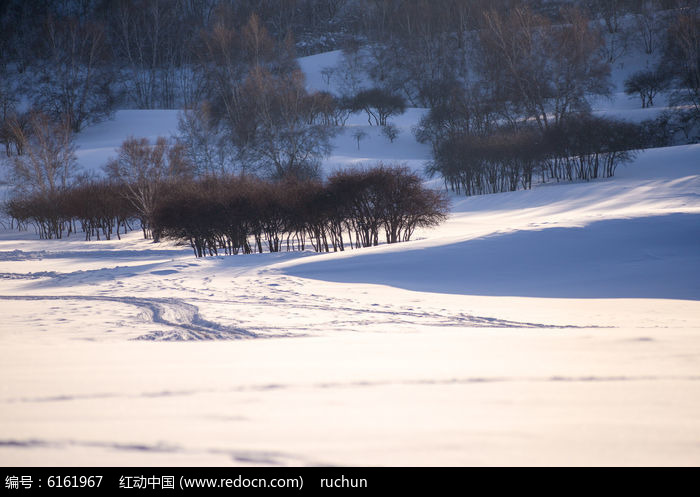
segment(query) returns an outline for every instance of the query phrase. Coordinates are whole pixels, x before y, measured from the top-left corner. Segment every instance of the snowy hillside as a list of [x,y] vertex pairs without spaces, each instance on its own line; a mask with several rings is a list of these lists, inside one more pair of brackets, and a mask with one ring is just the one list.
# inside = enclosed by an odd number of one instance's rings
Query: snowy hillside
[[[0,236],[0,339],[2,388],[0,392],[0,465],[553,465],[700,465],[700,144],[645,151],[609,179],[592,182],[538,185],[533,190],[473,197],[452,196],[452,213],[442,227],[417,233],[414,241],[331,254],[281,253],[194,259],[189,247],[145,241],[138,232],[113,241],[40,240],[32,233],[5,230]],[[359,114],[350,119],[323,171],[379,160],[403,162],[419,172],[430,155],[429,147],[416,142],[410,131],[424,111],[412,108],[394,121],[402,134],[391,144]],[[167,136],[177,131],[176,111],[125,111],[79,135],[79,160],[85,169],[97,170],[127,136]],[[332,53],[301,60],[309,85],[324,85],[319,72],[338,56]],[[637,110],[621,95],[599,111],[632,116]],[[350,131],[362,128],[369,134],[358,146]]]

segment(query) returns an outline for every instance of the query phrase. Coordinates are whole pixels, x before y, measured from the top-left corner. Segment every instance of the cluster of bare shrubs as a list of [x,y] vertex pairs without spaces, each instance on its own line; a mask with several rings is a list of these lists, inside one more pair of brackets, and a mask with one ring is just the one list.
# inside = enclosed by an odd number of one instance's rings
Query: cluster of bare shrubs
[[368,247],[379,244],[381,234],[389,244],[409,240],[416,228],[435,226],[446,218],[448,204],[444,195],[423,186],[421,178],[404,167],[389,167],[381,165],[371,169],[336,172],[326,182],[290,180],[281,182],[270,182],[248,177],[231,176],[178,183],[159,203],[154,216],[154,228],[161,236],[188,242],[197,257],[217,255],[289,250],[305,250],[309,245],[317,252],[342,251],[348,248]]
[[86,182],[81,184],[49,192],[35,192],[14,197],[5,204],[6,212],[19,229],[26,229],[29,225],[34,226],[41,239],[59,239],[74,233],[83,232],[86,240],[103,238],[109,240],[116,235],[120,239],[120,231],[124,233],[131,229],[134,220],[138,218],[138,213],[128,199],[124,187],[110,182]]
[[[614,176],[618,165],[631,161],[639,150],[646,147],[647,141],[643,127],[628,121],[584,115],[578,118],[568,119],[548,128],[543,134],[544,150],[548,155],[547,165],[549,177],[558,180],[589,180],[601,177],[606,178]],[[548,175],[543,175],[544,180]]]
[[109,240],[138,226],[147,226],[156,241],[164,237],[189,243],[197,257],[225,254],[242,254],[312,249],[320,253],[378,245],[383,238],[388,243],[409,241],[417,228],[436,226],[446,218],[449,205],[444,194],[425,187],[420,177],[403,166],[379,166],[373,168],[335,172],[327,181],[290,179],[273,182],[250,176],[209,176],[197,179],[180,177],[159,179],[152,190],[158,192],[146,214],[133,195],[139,188],[138,183],[103,181],[85,182],[48,192],[37,191],[16,196],[4,204],[5,211],[20,230],[33,226],[42,239],[57,239],[83,232],[86,239]]
[[442,137],[435,145],[435,158],[429,166],[428,171],[431,175],[439,174],[453,191],[470,195],[511,191],[531,188],[534,176],[543,182],[551,180],[562,181],[587,180],[612,177],[618,165],[632,160],[637,152],[645,144],[645,134],[641,126],[628,122],[596,117],[588,115],[561,121],[542,130],[532,127],[516,129],[499,129],[487,134],[473,134],[465,133]]

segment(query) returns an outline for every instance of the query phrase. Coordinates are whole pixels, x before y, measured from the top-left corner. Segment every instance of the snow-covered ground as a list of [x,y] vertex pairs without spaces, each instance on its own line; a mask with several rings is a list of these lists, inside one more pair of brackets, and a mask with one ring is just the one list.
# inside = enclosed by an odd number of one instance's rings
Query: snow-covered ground
[[[145,242],[136,232],[119,241],[37,240],[33,233],[0,233],[0,465],[700,465],[700,145],[646,151],[611,179],[588,183],[546,185],[527,191],[468,198],[453,197],[451,218],[438,229],[421,232],[413,242],[333,254],[289,253],[194,259],[189,248]],[[359,115],[339,138],[325,170],[378,160],[406,162],[419,170],[430,151],[413,140],[409,130],[423,111],[415,109],[395,121],[403,133],[392,145]],[[87,129],[80,138],[80,160],[86,168],[98,168],[127,135],[163,136],[177,131],[175,111],[120,111],[115,119]],[[333,56],[303,62],[310,80]],[[350,131],[356,126],[371,132],[358,149]],[[606,111],[623,113],[630,103],[617,98]]]

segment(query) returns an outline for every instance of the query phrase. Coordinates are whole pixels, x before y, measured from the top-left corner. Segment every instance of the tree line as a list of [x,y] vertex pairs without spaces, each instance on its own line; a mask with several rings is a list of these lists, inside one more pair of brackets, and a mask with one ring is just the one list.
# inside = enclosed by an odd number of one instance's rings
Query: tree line
[[[562,181],[588,180],[613,177],[619,165],[631,161],[649,141],[643,126],[624,121],[586,115],[580,115],[549,126],[543,130],[533,125],[517,127],[501,127],[484,134],[467,133],[460,130],[453,130],[452,134],[435,138],[433,159],[427,167],[427,173],[432,176],[439,175],[444,179],[445,185],[453,191],[470,195],[504,192],[531,188],[534,179],[543,183],[551,180]],[[418,135],[429,140],[429,132],[424,129]]]
[[4,211],[10,217],[13,226],[25,230],[33,226],[41,239],[60,239],[75,234],[82,233],[86,241],[118,238],[137,227],[140,214],[128,197],[128,192],[126,186],[106,181],[93,181],[74,185],[51,192],[35,192],[15,196],[4,203]]
[[249,176],[230,175],[217,177],[164,179],[154,180],[150,191],[157,192],[148,206],[142,200],[142,187],[135,184],[101,181],[85,182],[47,194],[42,192],[16,197],[6,203],[5,210],[19,227],[34,226],[41,238],[60,238],[82,231],[86,240],[103,238],[108,240],[140,225],[157,240],[167,238],[189,243],[197,257],[217,255],[289,250],[305,250],[309,247],[318,252],[341,251],[350,248],[375,246],[381,242],[394,243],[410,240],[416,229],[436,226],[447,218],[448,202],[443,193],[425,187],[420,177],[403,166],[389,166],[380,164],[372,168],[338,171],[325,181],[289,179],[278,183]]
[[[344,49],[344,65],[333,72],[342,92],[356,94],[364,72],[374,85],[404,98],[413,106],[434,107],[452,87],[470,87],[470,81],[480,80],[488,88],[494,102],[510,104],[500,112],[527,112],[545,120],[550,113],[580,107],[583,92],[605,92],[605,68],[635,47],[649,53],[660,53],[666,74],[671,74],[677,97],[697,101],[698,0],[381,0],[205,0],[194,2],[179,0],[87,0],[39,1],[5,0],[0,5],[0,108],[11,113],[23,96],[44,113],[66,117],[75,131],[109,114],[118,105],[140,108],[192,108],[205,101],[228,112],[236,97],[230,83],[241,83],[251,67],[262,66],[282,74],[292,68],[294,55]],[[550,107],[543,113],[542,100]]]

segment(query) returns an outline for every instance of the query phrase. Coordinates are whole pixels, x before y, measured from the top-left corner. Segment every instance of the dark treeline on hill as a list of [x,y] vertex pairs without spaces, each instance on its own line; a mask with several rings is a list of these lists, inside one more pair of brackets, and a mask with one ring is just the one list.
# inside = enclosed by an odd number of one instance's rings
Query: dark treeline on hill
[[[251,67],[260,66],[280,76],[295,68],[294,56],[343,49],[343,65],[328,72],[344,95],[354,96],[361,89],[361,74],[366,74],[374,87],[404,98],[412,106],[433,107],[444,103],[452,91],[467,91],[499,107],[498,113],[523,114],[539,119],[581,108],[584,94],[603,94],[608,90],[605,75],[608,65],[633,51],[659,55],[660,65],[680,100],[698,102],[698,0],[166,0],[0,0],[0,110],[9,111],[21,95],[46,114],[67,114],[74,131],[106,116],[117,105],[132,108],[193,108],[206,100],[229,115],[236,98],[232,83],[242,83]],[[639,77],[629,90],[646,92],[651,78]]]
[[[444,194],[425,187],[420,177],[402,166],[385,166],[380,164],[374,168],[336,172],[326,182],[293,180],[273,182],[251,177],[231,176],[184,180],[159,184],[159,193],[148,222],[155,239],[168,238],[189,243],[197,257],[212,255],[313,249],[318,252],[328,252],[410,240],[416,229],[435,226],[447,218],[448,204]],[[6,204],[7,212],[18,226],[34,225],[42,238],[60,238],[82,231],[86,240],[118,237],[144,218],[138,207],[130,199],[129,186],[105,182],[87,182],[47,194],[38,193],[15,198]]]

